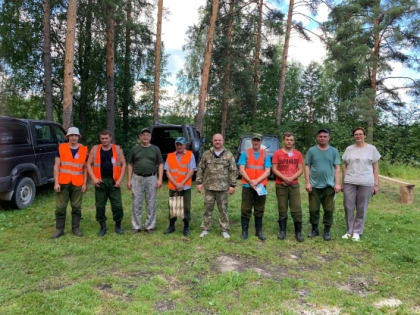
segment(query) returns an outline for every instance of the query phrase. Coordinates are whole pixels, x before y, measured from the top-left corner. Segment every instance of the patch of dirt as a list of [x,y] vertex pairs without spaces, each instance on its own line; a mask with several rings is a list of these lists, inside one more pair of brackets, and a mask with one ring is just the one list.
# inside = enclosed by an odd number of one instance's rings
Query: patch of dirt
[[417,305],[413,307],[413,312],[416,314],[420,314],[420,306],[418,305]]
[[243,269],[243,265],[239,261],[232,257],[228,256],[218,256],[216,260],[218,264],[218,267],[219,271],[223,273],[225,272],[242,271],[239,269]]
[[402,301],[398,299],[394,298],[390,298],[386,299],[383,299],[373,304],[377,308],[388,307],[395,308],[401,305],[402,303]]
[[175,306],[175,304],[173,301],[169,300],[162,300],[157,302],[156,302],[154,306],[155,310],[159,313],[161,313],[174,310]]
[[339,290],[356,294],[362,297],[365,297],[370,294],[374,293],[374,291],[372,291],[372,285],[377,284],[376,281],[369,278],[361,277],[350,277],[347,283],[340,285],[336,286]]
[[63,284],[55,286],[47,285],[39,287],[41,292],[54,291],[58,291],[64,289],[73,285],[73,283],[66,283],[68,284]]
[[339,315],[341,311],[340,308],[333,306],[321,306],[310,303],[303,303],[296,305],[292,306],[292,310],[300,314],[307,315]]
[[130,302],[134,300],[129,296],[125,295],[123,292],[119,292],[112,290],[112,285],[110,284],[105,284],[100,284],[95,287],[100,290],[103,295],[110,299],[116,298],[116,299],[125,301],[126,302]]

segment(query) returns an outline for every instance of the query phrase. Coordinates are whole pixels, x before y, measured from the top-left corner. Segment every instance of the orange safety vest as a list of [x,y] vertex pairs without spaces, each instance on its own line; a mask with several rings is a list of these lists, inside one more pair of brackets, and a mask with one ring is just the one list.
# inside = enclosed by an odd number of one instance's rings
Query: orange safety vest
[[[116,182],[120,177],[121,173],[121,166],[120,159],[121,153],[120,148],[121,147],[114,144],[112,144],[112,148],[113,154],[112,158],[113,172],[113,178]],[[102,145],[96,145],[92,148],[93,156],[93,172],[96,178],[100,180],[102,180],[101,173],[101,161],[100,152]]]
[[[248,151],[245,151],[246,157],[247,157],[247,161],[245,167],[245,171],[248,176],[251,180],[256,179],[262,175],[265,171],[264,163],[267,156],[267,152],[265,150],[261,150],[258,158],[256,161],[253,151],[251,147]],[[260,183],[266,186],[267,184],[267,178],[266,178]],[[242,183],[244,184],[248,184],[248,182],[242,176]]]
[[[181,183],[185,178],[188,172],[188,165],[191,159],[192,155],[192,151],[186,150],[179,163],[176,157],[176,152],[169,153],[167,157],[167,161],[169,168],[170,173],[177,183]],[[176,189],[175,185],[168,179],[168,188],[174,190]],[[190,179],[183,185],[191,186],[192,182],[192,178],[188,178]]]
[[83,167],[85,164],[88,150],[86,146],[79,144],[79,149],[77,153],[74,158],[73,158],[69,143],[63,143],[59,145],[60,164],[58,180],[59,184],[67,184],[71,183],[75,186],[82,186],[84,182],[84,178]]

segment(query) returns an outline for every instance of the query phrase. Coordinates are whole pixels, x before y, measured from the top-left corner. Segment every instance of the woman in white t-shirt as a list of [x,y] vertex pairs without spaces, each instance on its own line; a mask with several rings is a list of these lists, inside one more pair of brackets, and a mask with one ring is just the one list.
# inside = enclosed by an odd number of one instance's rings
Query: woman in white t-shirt
[[[366,134],[365,128],[358,127],[353,130],[354,144],[347,147],[342,157],[343,161],[343,183],[344,203],[347,231],[341,238],[346,239],[352,238],[355,241],[359,241],[360,237],[363,233],[366,214],[369,201],[371,196],[377,192],[379,187],[379,181],[378,177],[379,169],[378,162],[381,156],[375,146],[365,142]],[[356,208],[356,215],[353,213]]]

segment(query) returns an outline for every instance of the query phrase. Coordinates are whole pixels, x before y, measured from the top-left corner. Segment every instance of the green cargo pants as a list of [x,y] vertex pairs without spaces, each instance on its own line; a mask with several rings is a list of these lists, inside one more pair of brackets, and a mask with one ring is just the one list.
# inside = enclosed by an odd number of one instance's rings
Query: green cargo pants
[[257,217],[263,217],[264,213],[265,206],[266,196],[258,196],[257,192],[252,188],[246,187],[242,187],[242,195],[241,212],[241,216],[246,217],[244,218],[250,219],[252,214],[252,209],[254,206],[254,216]]
[[70,201],[72,209],[71,214],[75,216],[81,217],[81,209],[83,193],[81,191],[82,186],[75,186],[71,184],[60,184],[60,192],[56,192],[56,210],[55,212],[56,220],[65,220],[66,216],[66,211],[68,202]]
[[286,186],[279,184],[276,185],[276,192],[278,204],[279,221],[281,221],[288,218],[288,208],[290,205],[290,211],[294,222],[302,222],[302,214],[300,192],[299,183],[290,186]]
[[116,222],[120,222],[123,217],[123,209],[121,197],[121,191],[119,187],[114,186],[115,182],[113,178],[108,177],[104,177],[101,184],[97,188],[95,185],[95,191],[96,213],[96,220],[99,222],[104,222],[108,219],[105,214],[107,200],[109,199],[111,204],[111,208],[113,215],[113,220]]
[[320,189],[316,188],[312,188],[312,190],[309,194],[309,201],[310,223],[313,224],[319,224],[320,212],[320,205],[322,204],[324,212],[323,220],[323,224],[329,226],[333,224],[334,200],[335,193],[334,188],[330,187],[326,187]]
[[[178,192],[182,197],[183,195],[184,209],[184,220],[190,221],[191,220],[191,216],[190,211],[191,213],[191,189],[187,189],[180,192]],[[169,197],[173,197],[176,193],[178,191],[174,190],[169,190]],[[169,220],[170,218],[170,213],[169,215]]]

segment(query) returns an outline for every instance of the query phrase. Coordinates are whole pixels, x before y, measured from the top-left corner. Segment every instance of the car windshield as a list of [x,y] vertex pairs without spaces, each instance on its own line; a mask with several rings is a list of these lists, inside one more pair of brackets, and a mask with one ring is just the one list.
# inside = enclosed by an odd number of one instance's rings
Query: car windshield
[[[264,138],[263,136],[262,147],[268,150],[269,152],[273,152],[277,150],[277,142],[275,138]],[[250,138],[243,139],[242,150],[243,151],[250,149],[252,147],[252,143]]]

